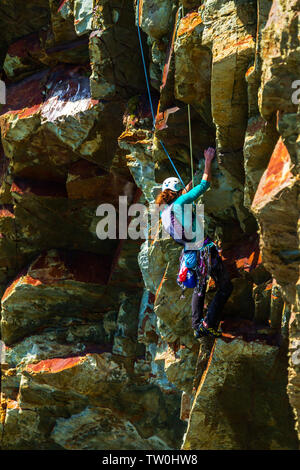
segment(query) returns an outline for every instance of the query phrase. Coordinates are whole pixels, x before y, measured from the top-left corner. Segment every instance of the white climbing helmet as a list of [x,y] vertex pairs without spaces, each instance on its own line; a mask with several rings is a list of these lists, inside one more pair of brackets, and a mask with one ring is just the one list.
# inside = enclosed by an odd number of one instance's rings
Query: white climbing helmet
[[176,192],[182,189],[182,184],[181,184],[179,179],[175,177],[169,177],[163,181],[162,187],[162,191],[169,189]]

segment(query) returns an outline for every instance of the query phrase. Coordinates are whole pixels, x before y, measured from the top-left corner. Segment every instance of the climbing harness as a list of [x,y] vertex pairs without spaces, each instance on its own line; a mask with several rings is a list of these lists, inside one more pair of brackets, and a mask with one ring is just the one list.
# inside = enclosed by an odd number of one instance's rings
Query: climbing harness
[[[206,239],[201,249],[199,250],[190,250],[185,252],[183,249],[179,258],[179,266],[180,266],[177,278],[177,283],[182,290],[181,298],[184,298],[184,292],[186,288],[194,288],[198,295],[201,296],[205,294],[204,290],[205,290],[208,279],[211,274],[212,260],[211,251],[214,246],[217,251],[215,243]],[[191,283],[191,278],[195,279],[195,284]]]
[[[148,76],[141,36],[140,27],[140,0],[137,0],[137,25],[138,35],[143,65],[148,95],[151,111],[153,122],[153,131],[155,130],[156,118],[154,113],[153,104]],[[194,186],[193,163],[192,150],[191,120],[190,117],[190,105],[188,105],[188,111],[189,131],[190,153],[191,160],[192,182],[193,188]],[[160,138],[159,142],[168,158],[184,189],[185,185],[175,165],[164,144]],[[177,20],[175,36],[177,31],[180,19],[181,19],[184,11],[181,5],[178,12],[178,20]]]
[[162,224],[165,230],[175,241],[183,246],[183,248],[179,258],[179,270],[177,278],[177,283],[182,290],[181,298],[184,298],[184,290],[187,288],[196,288],[199,296],[204,295],[206,284],[211,272],[212,259],[211,252],[214,247],[218,255],[218,250],[216,244],[208,237],[205,239],[201,248],[196,250],[186,250],[186,244],[190,241],[186,236],[184,226],[179,221],[174,212],[174,203],[166,206],[161,213],[161,218]]

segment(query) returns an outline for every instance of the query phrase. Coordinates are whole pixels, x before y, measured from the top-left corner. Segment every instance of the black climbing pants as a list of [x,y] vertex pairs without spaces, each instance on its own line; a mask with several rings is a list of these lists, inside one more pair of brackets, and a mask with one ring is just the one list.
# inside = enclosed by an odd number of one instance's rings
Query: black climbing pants
[[[217,291],[214,297],[208,307],[207,314],[204,320],[208,325],[209,328],[217,328],[222,316],[222,312],[223,308],[231,294],[233,289],[229,274],[222,261],[218,255],[212,253],[211,272],[211,276],[216,283]],[[203,295],[199,295],[195,288],[192,298],[192,325],[195,330],[197,330],[200,322],[203,317],[203,312],[205,296],[206,286],[202,290]]]

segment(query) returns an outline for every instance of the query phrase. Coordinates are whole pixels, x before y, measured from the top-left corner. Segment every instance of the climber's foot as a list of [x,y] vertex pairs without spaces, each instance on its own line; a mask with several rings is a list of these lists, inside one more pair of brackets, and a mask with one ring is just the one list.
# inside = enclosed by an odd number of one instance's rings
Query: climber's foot
[[199,328],[198,330],[194,330],[194,337],[198,340],[199,340],[203,337],[206,336],[206,333],[202,332]]
[[215,338],[221,337],[222,336],[222,332],[213,328],[209,327],[208,326],[203,319],[201,321],[197,331],[195,335],[196,339],[199,339],[200,337],[207,336],[211,336]]

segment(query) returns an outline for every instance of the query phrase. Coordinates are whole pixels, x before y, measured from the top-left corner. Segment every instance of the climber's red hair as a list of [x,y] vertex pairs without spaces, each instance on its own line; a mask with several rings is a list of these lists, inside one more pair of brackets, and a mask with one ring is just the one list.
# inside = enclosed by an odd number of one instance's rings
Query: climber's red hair
[[166,189],[160,193],[156,198],[155,203],[158,205],[169,204],[173,202],[181,193],[181,191],[173,191],[169,189]]

